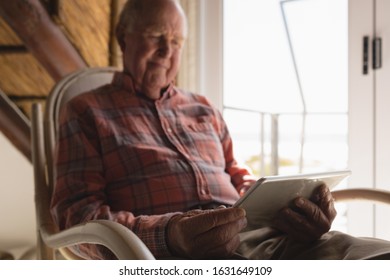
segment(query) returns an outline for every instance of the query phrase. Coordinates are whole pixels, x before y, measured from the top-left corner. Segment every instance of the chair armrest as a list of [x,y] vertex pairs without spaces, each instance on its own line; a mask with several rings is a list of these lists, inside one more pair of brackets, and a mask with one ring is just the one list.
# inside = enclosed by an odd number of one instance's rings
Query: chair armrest
[[366,200],[374,202],[378,202],[388,204],[390,204],[390,191],[376,189],[362,188],[349,188],[351,189],[346,189],[336,190],[332,191],[332,194],[336,202],[342,201],[361,200]]
[[129,229],[119,223],[107,220],[93,220],[53,234],[49,226],[45,231],[45,227],[41,226],[41,235],[46,245],[52,248],[60,249],[61,248],[84,243],[97,244],[103,245],[112,251],[118,259],[127,260],[134,259],[151,260],[155,259],[154,257],[144,243]]

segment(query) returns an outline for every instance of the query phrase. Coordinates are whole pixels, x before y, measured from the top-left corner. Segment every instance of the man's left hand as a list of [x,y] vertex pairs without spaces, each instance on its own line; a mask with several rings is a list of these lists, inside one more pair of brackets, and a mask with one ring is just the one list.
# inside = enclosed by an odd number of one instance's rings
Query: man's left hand
[[274,227],[288,234],[288,236],[300,242],[308,243],[318,239],[325,233],[329,231],[333,221],[337,213],[334,206],[334,201],[329,189],[324,184],[315,190],[310,200],[300,197],[294,199],[292,207],[286,207],[280,210],[275,220]]

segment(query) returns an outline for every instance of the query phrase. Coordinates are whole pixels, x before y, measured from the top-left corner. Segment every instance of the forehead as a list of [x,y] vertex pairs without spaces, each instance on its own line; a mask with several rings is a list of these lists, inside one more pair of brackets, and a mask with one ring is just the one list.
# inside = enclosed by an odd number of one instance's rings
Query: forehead
[[187,32],[187,24],[185,16],[181,10],[177,6],[169,5],[163,6],[156,6],[145,9],[140,13],[134,27],[135,30],[141,32],[151,32],[155,31],[172,33],[179,36],[185,37]]

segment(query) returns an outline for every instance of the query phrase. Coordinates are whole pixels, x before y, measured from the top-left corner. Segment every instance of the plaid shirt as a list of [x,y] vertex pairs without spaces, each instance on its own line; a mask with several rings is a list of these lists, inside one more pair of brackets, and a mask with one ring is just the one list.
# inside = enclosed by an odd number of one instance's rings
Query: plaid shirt
[[[56,185],[52,203],[52,213],[60,228],[66,228],[79,223],[95,219],[107,219],[116,221],[130,228],[147,246],[157,258],[170,256],[165,239],[165,230],[167,223],[172,215],[212,203],[217,204],[232,205],[239,197],[238,192],[242,186],[254,180],[246,169],[238,166],[233,156],[232,143],[226,125],[218,111],[212,107],[205,97],[182,91],[172,85],[164,92],[159,100],[150,100],[135,91],[130,76],[118,72],[114,76],[112,83],[72,99],[61,113],[58,143],[56,157]],[[79,246],[91,258],[107,257],[95,246]]]

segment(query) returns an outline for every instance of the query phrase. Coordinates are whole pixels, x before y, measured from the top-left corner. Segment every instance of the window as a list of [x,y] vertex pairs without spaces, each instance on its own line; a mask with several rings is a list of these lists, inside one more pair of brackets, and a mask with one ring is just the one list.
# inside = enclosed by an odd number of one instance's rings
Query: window
[[[306,172],[328,171],[347,168],[348,152],[348,0],[292,0],[288,1],[272,0],[263,1],[253,0],[224,0],[223,5],[223,113],[233,138],[235,153],[238,160],[248,165],[257,176]],[[341,221],[345,219],[344,215],[340,215],[339,221],[334,224],[342,230]],[[337,212],[341,214],[347,210],[341,205]]]
[[265,1],[249,0],[225,0],[224,5],[223,112],[235,142],[235,149],[238,159],[249,165],[256,174],[262,175],[334,170],[347,167],[347,106],[348,91],[347,86],[347,0],[303,0],[289,1],[269,0]]

